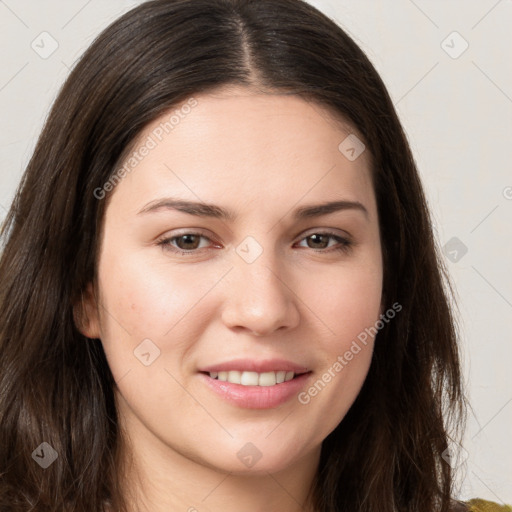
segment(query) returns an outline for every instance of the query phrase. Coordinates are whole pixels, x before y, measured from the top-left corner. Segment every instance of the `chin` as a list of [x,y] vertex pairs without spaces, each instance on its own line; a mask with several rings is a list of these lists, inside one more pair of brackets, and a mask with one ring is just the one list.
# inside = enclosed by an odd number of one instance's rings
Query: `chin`
[[[234,475],[245,476],[249,475],[258,476],[256,475],[264,476],[270,473],[275,473],[286,470],[291,466],[300,462],[301,459],[305,457],[305,450],[298,451],[297,444],[283,444],[277,437],[275,442],[270,442],[263,437],[260,442],[256,441],[252,442],[241,442],[233,439],[230,444],[236,446],[233,448],[229,447],[218,449],[215,453],[208,457],[207,464],[212,468],[222,472],[228,472]],[[223,454],[220,459],[219,454]]]

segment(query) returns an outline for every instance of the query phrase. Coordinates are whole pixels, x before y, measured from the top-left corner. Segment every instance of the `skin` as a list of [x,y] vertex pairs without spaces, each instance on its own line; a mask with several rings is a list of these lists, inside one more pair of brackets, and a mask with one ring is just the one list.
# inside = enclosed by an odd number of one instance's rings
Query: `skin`
[[[90,285],[84,302],[86,314],[80,328],[89,338],[100,338],[117,385],[116,400],[126,444],[125,453],[133,459],[124,472],[138,510],[156,512],[172,510],[223,511],[304,510],[308,490],[317,469],[322,441],[341,421],[358,394],[368,372],[374,340],[369,336],[367,345],[306,405],[294,398],[274,409],[245,409],[226,402],[207,387],[197,373],[200,367],[243,357],[258,359],[285,358],[312,370],[308,387],[324,374],[364,329],[375,324],[381,313],[383,267],[377,208],[370,173],[368,150],[351,162],[337,147],[353,129],[329,110],[293,95],[265,94],[244,88],[232,87],[194,96],[199,104],[115,186],[106,209],[99,256],[97,289]],[[156,199],[172,197],[221,205],[237,214],[235,222],[197,216],[170,209],[139,215],[139,211]],[[297,207],[342,199],[361,202],[369,214],[353,209],[298,221],[291,216]],[[250,264],[235,251],[247,236],[252,236],[264,251]],[[150,339],[161,353],[148,367],[133,354],[143,339]],[[176,239],[167,246],[196,252],[191,256],[165,250],[158,240],[200,230],[206,238]],[[261,459],[249,469],[236,455],[249,441],[261,452]],[[336,238],[310,239],[311,235],[330,230],[355,242],[349,252],[332,250],[340,246]],[[140,133],[138,148],[161,122],[170,118],[167,113]]]

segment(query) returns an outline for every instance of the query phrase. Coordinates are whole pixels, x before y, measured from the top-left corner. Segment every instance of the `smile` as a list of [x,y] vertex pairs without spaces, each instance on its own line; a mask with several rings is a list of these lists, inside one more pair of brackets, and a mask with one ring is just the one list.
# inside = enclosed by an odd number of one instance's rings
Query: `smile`
[[[299,374],[290,371],[286,372],[281,371],[257,373],[257,372],[232,370],[228,372],[201,372],[197,374],[212,393],[228,404],[245,409],[271,409],[276,408],[290,401],[306,388],[312,373],[311,371]],[[278,383],[283,377],[284,372],[284,380]],[[219,376],[226,379],[226,380],[219,379]]]
[[295,373],[292,371],[278,370],[280,371],[270,371],[261,373],[249,371],[241,371],[236,370],[232,371],[209,372],[210,378],[234,384],[240,384],[244,386],[261,386],[265,387],[274,386],[291,380],[295,377]]

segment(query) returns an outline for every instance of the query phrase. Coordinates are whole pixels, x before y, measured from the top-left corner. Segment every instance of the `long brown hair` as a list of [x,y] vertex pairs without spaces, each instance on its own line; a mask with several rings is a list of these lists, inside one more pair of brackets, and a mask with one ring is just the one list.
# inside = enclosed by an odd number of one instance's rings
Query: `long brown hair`
[[[428,207],[410,148],[386,88],[364,53],[336,23],[302,0],[152,0],[128,12],[99,35],[74,68],[55,101],[1,231],[4,247],[0,262],[0,510],[5,511],[100,511],[108,500],[115,510],[126,511],[118,464],[122,445],[114,399],[115,384],[99,340],[86,339],[77,329],[73,309],[88,283],[96,280],[98,242],[106,203],[94,193],[109,180],[138,134],[150,122],[188,98],[227,84],[243,84],[263,90],[292,93],[327,107],[350,121],[362,136],[372,159],[372,175],[377,201],[384,260],[384,304],[400,303],[402,311],[378,333],[370,370],[359,396],[341,423],[323,442],[319,469],[311,493],[316,511],[448,512],[453,491],[452,470],[445,457],[449,434],[457,440],[464,422],[465,401],[459,364],[456,321],[452,311],[453,291],[432,228]],[[44,471],[35,459],[49,444],[58,456]]]

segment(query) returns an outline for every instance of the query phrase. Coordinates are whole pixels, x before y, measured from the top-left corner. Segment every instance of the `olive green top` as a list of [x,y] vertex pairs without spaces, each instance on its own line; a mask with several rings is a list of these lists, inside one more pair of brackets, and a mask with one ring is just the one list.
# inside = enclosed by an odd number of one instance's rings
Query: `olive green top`
[[512,506],[508,505],[500,505],[496,503],[480,499],[472,499],[466,502],[469,507],[470,512],[512,512]]

